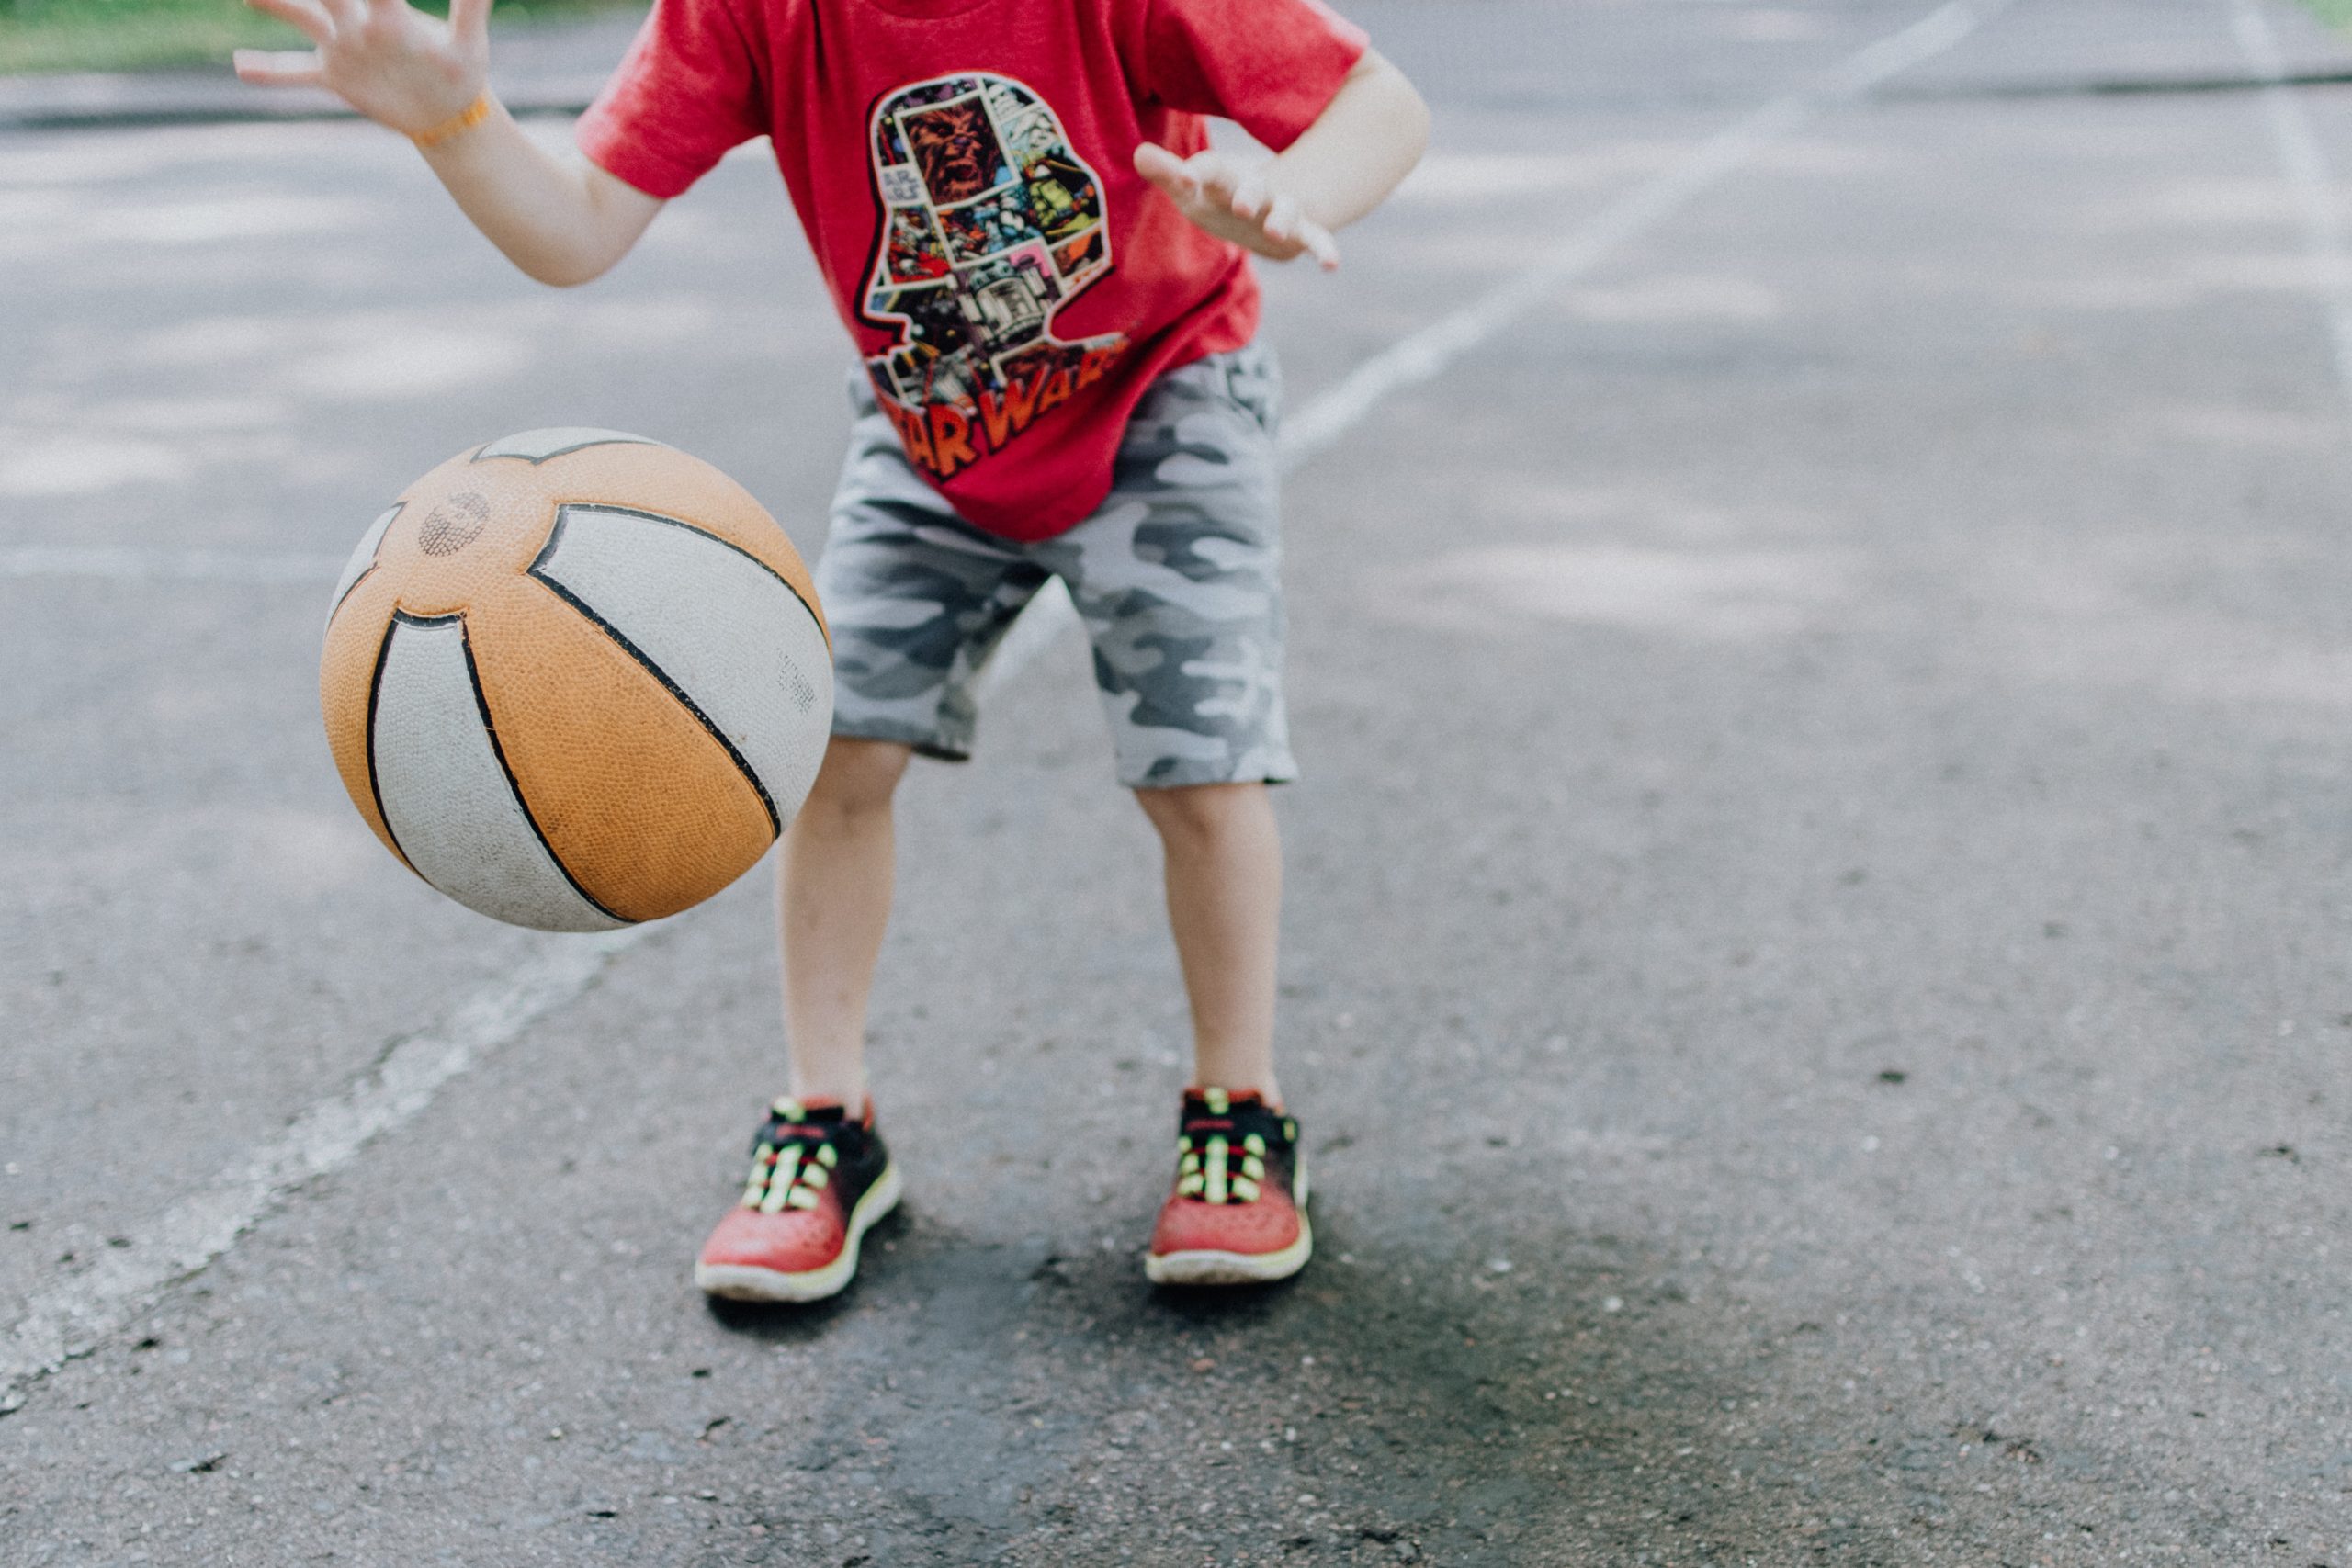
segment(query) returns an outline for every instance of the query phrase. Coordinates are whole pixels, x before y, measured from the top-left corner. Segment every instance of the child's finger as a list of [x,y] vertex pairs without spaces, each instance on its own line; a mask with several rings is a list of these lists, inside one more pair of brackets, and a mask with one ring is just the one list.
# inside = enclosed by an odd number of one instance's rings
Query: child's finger
[[[451,0],[447,22],[455,38],[471,42],[486,40],[492,0]],[[405,0],[393,0],[393,3],[405,4]]]
[[315,51],[269,51],[240,48],[232,53],[232,65],[240,79],[257,85],[317,86],[324,85],[324,73],[320,55]]
[[1188,162],[1188,168],[1197,181],[1203,196],[1211,202],[1230,207],[1241,176],[1239,171],[1221,155],[1213,152],[1203,152]]
[[1184,161],[1166,148],[1155,142],[1144,141],[1138,144],[1134,153],[1133,164],[1138,173],[1159,181],[1173,177],[1184,170]]
[[1298,245],[1327,271],[1336,269],[1340,260],[1335,240],[1328,229],[1306,217],[1301,205],[1292,197],[1284,196],[1275,198],[1262,224],[1262,231],[1272,239]]
[[1230,201],[1231,210],[1238,217],[1254,221],[1263,219],[1272,211],[1275,200],[1262,174],[1254,171],[1241,175],[1237,181]]
[[1197,192],[1197,183],[1191,175],[1186,162],[1159,144],[1146,141],[1138,145],[1132,160],[1137,172],[1164,192],[1181,202],[1193,197]]
[[[323,45],[333,41],[337,30],[324,9],[313,0],[244,0],[248,7],[294,27],[315,44]],[[263,51],[242,51],[238,53],[259,53]]]
[[1300,243],[1300,230],[1306,220],[1303,209],[1295,197],[1285,195],[1271,200],[1260,220],[1261,231],[1270,239],[1291,243]]

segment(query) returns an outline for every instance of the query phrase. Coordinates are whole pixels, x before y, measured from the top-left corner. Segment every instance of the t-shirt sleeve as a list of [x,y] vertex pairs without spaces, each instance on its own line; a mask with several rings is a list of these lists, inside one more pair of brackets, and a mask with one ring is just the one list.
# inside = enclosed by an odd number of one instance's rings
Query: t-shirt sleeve
[[577,126],[576,142],[591,162],[648,195],[665,199],[681,195],[733,147],[768,130],[759,60],[729,0],[658,0],[621,65]]
[[1142,73],[1147,93],[1173,108],[1231,118],[1276,152],[1287,147],[1320,116],[1368,45],[1364,32],[1317,0],[1149,0]]

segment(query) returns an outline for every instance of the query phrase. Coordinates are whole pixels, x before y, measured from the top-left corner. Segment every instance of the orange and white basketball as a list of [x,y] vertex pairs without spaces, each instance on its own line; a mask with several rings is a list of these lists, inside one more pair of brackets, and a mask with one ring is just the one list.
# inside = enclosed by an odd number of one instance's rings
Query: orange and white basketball
[[600,930],[669,916],[717,893],[758,861],[803,802],[824,752],[833,698],[828,636],[810,577],[788,538],[751,495],[711,466],[660,442],[598,429],[548,429],[513,435],[459,455],[424,476],[367,531],[335,590],[322,662],[322,701],[329,743],[353,803],[389,849],[428,884],[475,910],[514,924],[559,931]]

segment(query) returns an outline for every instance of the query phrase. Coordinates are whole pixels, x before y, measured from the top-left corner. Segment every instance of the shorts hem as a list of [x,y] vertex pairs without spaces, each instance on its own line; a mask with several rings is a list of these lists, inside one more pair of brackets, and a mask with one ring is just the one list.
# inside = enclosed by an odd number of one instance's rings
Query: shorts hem
[[890,742],[910,746],[919,756],[943,761],[962,762],[970,761],[974,752],[969,741],[961,744],[915,726],[881,721],[865,723],[846,722],[837,717],[830,733],[836,738]]
[[1122,787],[1137,790],[1160,789],[1257,783],[1273,785],[1295,782],[1299,773],[1295,764],[1280,769],[1255,769],[1238,773],[1229,767],[1207,763],[1193,763],[1144,778],[1128,777],[1123,773],[1119,782]]

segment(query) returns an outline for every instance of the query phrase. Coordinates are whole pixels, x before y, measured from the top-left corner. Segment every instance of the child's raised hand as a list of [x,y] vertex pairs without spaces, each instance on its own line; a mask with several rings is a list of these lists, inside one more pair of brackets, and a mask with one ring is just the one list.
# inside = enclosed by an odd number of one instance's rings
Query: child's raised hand
[[413,137],[462,116],[485,91],[488,50],[487,25],[492,0],[452,0],[447,22],[418,11],[401,0],[244,0],[248,6],[299,28],[317,48],[307,51],[235,51],[233,66],[242,80],[260,85],[322,86],[335,93],[364,116]]
[[1133,162],[1137,172],[1174,200],[1188,219],[1208,232],[1237,243],[1271,259],[1286,260],[1311,254],[1327,272],[1339,266],[1339,252],[1329,230],[1309,218],[1296,197],[1273,189],[1266,175],[1267,164],[1247,167],[1215,151],[1204,151],[1184,159],[1156,143],[1146,142],[1137,147]]

